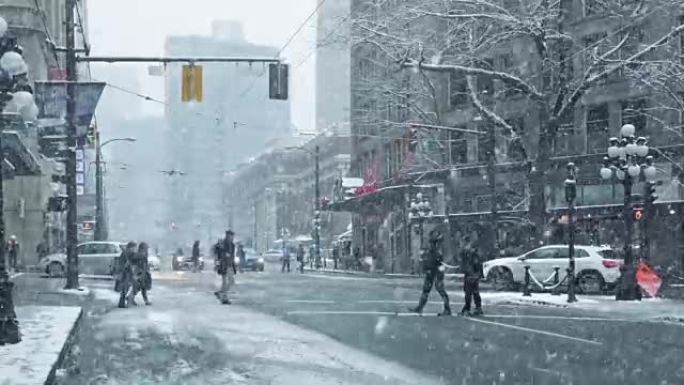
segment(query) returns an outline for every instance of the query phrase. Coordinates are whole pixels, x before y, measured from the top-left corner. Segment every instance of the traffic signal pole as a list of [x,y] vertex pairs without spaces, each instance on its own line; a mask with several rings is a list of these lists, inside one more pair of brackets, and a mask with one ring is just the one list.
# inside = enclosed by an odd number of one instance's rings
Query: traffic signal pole
[[66,88],[67,93],[66,108],[66,123],[67,145],[66,173],[65,178],[68,199],[67,216],[67,240],[66,244],[67,264],[67,272],[66,289],[79,289],[77,243],[78,245],[77,210],[76,169],[77,135],[75,122],[76,106],[77,60],[75,46],[75,26],[74,22],[75,0],[65,0],[66,51],[66,77],[67,81]]

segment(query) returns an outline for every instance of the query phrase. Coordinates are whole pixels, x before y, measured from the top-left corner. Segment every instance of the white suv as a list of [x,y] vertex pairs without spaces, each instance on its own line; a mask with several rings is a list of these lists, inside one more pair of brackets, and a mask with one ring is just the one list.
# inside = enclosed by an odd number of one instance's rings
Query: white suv
[[[125,245],[119,242],[103,241],[95,241],[79,244],[77,247],[79,274],[112,275],[115,260],[119,257]],[[50,276],[64,276],[66,269],[66,254],[62,253],[57,253],[48,255],[41,260],[38,265],[40,269]]]
[[[510,289],[525,282],[525,266],[530,266],[530,272],[539,281],[545,280],[554,274],[555,266],[560,268],[559,274],[561,279],[565,276],[568,265],[568,259],[569,249],[567,245],[551,245],[538,248],[528,252],[519,257],[501,258],[488,261],[483,264],[484,275],[487,281],[492,282],[496,290],[503,290]],[[617,255],[614,250],[607,246],[590,246],[576,245],[575,250],[575,270],[577,279],[576,283],[579,290],[584,293],[599,293],[616,283],[620,276],[619,269],[623,262]]]

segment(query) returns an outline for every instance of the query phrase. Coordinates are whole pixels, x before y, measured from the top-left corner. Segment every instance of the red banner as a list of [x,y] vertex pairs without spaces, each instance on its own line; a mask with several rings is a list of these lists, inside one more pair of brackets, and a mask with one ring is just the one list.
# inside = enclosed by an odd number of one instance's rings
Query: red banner
[[642,261],[639,265],[636,275],[637,281],[640,287],[652,297],[655,297],[659,290],[662,284],[662,279],[658,276],[657,272],[644,262]]

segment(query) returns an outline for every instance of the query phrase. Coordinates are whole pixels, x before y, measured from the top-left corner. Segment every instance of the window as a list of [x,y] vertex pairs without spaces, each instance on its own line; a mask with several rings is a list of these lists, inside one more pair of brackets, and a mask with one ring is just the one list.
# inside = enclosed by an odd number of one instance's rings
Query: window
[[[493,150],[495,146],[490,135],[488,134],[481,134],[477,136],[477,147],[478,163],[485,163],[488,161],[490,154],[493,155]],[[478,125],[478,130],[483,132],[489,129],[485,124]]]
[[595,106],[589,107],[587,114],[587,120],[586,124],[587,130],[587,153],[602,153],[606,151],[608,139],[609,115],[609,111],[607,103]]
[[645,99],[633,99],[631,100],[627,100],[622,102],[622,125],[627,124],[633,124],[637,129],[637,131],[642,130],[646,128],[647,121],[646,117],[646,107],[647,103]]
[[454,108],[462,106],[468,104],[468,88],[467,83],[465,78],[461,76],[454,72],[451,71],[449,81],[449,88],[450,106]]
[[585,69],[593,65],[591,74],[595,75],[605,71],[606,68],[605,63],[599,61],[598,58],[606,52],[606,39],[607,35],[604,31],[603,33],[599,33],[588,35],[583,38],[585,51],[586,51],[585,62]]
[[[679,36],[679,58],[680,64],[684,65],[684,33],[680,33]],[[684,25],[684,15],[678,17],[678,24],[680,25]]]
[[553,138],[554,142],[554,151],[556,155],[569,155],[573,153],[572,142],[574,135],[574,108],[568,110],[561,119],[557,135]]
[[585,18],[586,17],[603,14],[607,11],[607,7],[606,0],[582,0],[583,4]]
[[[493,95],[494,89],[494,84],[493,80],[491,76],[483,75],[477,75],[477,85],[478,93],[483,94],[489,95]],[[491,59],[484,59],[481,68],[487,70],[494,70],[494,60],[490,58]]]
[[468,146],[467,140],[462,132],[458,132],[453,131],[449,133],[450,137],[450,146],[451,158],[452,164],[464,164],[468,162],[467,154]]
[[555,248],[548,248],[544,249],[541,249],[531,252],[525,256],[525,259],[553,259],[556,253],[557,253],[557,249]]
[[574,252],[575,255],[573,256],[576,258],[585,258],[590,256],[588,252],[586,250],[582,249],[575,249]]

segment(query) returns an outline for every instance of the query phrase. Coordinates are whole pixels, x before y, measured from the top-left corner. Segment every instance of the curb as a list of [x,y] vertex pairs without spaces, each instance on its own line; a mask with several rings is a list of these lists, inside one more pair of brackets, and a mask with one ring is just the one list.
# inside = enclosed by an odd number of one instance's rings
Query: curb
[[57,359],[53,365],[49,373],[47,378],[44,383],[44,385],[55,385],[57,379],[56,374],[57,370],[61,367],[64,361],[67,356],[67,354],[75,343],[80,324],[83,318],[84,311],[82,306],[79,314],[70,331]]
[[569,306],[565,304],[560,304],[541,300],[537,300],[531,299],[533,300],[521,300],[517,301],[513,300],[508,300],[500,302],[497,302],[497,304],[516,305],[526,304],[531,305],[536,305],[548,307],[561,308],[569,308]]

